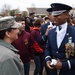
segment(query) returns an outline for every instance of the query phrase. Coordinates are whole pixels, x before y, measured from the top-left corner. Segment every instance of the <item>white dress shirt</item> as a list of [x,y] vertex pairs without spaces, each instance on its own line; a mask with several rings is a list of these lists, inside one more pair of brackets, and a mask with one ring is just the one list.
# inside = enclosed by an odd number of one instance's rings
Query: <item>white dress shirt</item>
[[63,40],[65,36],[67,28],[68,23],[67,22],[61,25],[59,26],[61,26],[61,30],[59,32],[59,27],[58,25],[56,29],[57,35],[57,43],[58,49],[60,47],[61,43]]

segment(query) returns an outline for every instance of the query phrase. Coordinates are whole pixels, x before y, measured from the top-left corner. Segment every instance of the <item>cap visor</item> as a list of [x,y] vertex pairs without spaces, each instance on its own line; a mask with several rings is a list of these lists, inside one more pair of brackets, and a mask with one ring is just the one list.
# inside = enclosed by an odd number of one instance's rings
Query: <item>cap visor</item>
[[61,14],[67,10],[62,10],[60,11],[53,11],[52,14],[53,16],[57,16]]
[[14,25],[10,27],[13,28],[20,28],[21,26],[21,24],[17,22],[14,22]]

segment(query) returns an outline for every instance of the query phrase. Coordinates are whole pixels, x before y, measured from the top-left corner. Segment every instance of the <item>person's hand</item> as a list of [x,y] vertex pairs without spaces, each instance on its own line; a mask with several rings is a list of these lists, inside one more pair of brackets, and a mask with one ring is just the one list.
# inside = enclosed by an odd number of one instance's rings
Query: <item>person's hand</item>
[[62,62],[59,60],[57,60],[57,63],[55,67],[57,69],[61,69],[62,67]]
[[46,36],[48,36],[48,34],[49,30],[53,27],[48,27],[45,33]]
[[49,69],[54,69],[54,65],[50,65],[51,63],[51,61],[47,61],[46,64]]

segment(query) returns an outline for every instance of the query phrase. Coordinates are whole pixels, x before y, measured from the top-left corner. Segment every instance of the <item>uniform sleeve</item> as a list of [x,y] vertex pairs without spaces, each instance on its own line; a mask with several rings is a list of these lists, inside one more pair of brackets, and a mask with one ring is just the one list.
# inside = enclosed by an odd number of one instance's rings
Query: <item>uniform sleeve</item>
[[22,75],[19,70],[18,68],[18,64],[17,66],[13,59],[9,59],[0,64],[0,75]]
[[49,42],[47,40],[45,51],[45,58],[46,62],[50,60],[51,60],[51,54]]
[[46,62],[50,60],[51,60],[52,56],[51,48],[50,39],[50,35],[51,35],[49,31],[48,35],[48,39],[46,43],[45,52],[45,58]]
[[[75,58],[65,61],[62,62],[62,70],[65,70],[75,69]],[[65,68],[66,69],[64,69],[64,68]]]
[[42,25],[40,33],[40,41],[42,44],[47,42],[47,36],[45,34],[44,26]]

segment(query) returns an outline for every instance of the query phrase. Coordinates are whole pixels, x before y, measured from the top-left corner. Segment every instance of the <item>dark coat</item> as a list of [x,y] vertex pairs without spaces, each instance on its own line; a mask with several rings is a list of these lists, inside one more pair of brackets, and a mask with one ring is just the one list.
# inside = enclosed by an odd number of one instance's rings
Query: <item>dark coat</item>
[[45,36],[46,28],[47,30],[48,25],[50,25],[50,22],[49,22],[47,23],[46,23],[41,26],[41,29],[40,34],[41,32],[40,37],[40,41],[43,45],[44,42],[45,44],[47,40],[47,36]]
[[[56,37],[57,33],[56,32],[56,28],[53,29],[49,31],[48,37],[48,41],[46,45],[45,53],[45,57],[48,56],[50,56],[52,60],[52,58],[54,58],[62,60],[65,60],[63,61],[62,62],[62,69],[60,71],[60,75],[75,75],[75,53],[74,56],[71,56],[67,59],[65,53],[66,48],[65,50],[65,44],[68,43],[68,37],[72,37],[72,42],[75,43],[75,29],[71,26],[68,25],[67,31],[65,36],[59,48],[57,46],[57,42]],[[67,62],[68,59],[69,60],[71,64],[71,68],[69,71],[69,66]],[[58,75],[56,73],[56,69],[55,72],[54,71],[52,75]],[[51,59],[47,58],[46,61],[50,60]]]
[[25,24],[25,30],[30,33],[30,24],[26,23]]
[[15,48],[19,50],[19,53],[22,60],[25,65],[27,63],[30,62],[30,58],[33,59],[33,52],[31,48],[31,44],[32,46],[31,42],[30,35],[28,32],[25,31],[23,32],[19,35],[17,40],[16,40],[12,43]]
[[[36,49],[40,49],[41,50],[42,49],[43,50],[43,45],[42,46],[39,39],[40,39],[40,29],[39,28],[35,27],[32,29],[32,31],[30,32],[31,38],[33,44],[34,54],[36,57],[37,55],[42,55],[43,54],[43,51],[41,52],[40,53],[36,51]],[[36,47],[34,46],[35,44],[39,46],[36,46]],[[37,43],[37,44],[36,43]],[[35,47],[35,48],[34,48]],[[37,48],[38,47],[38,48]]]

